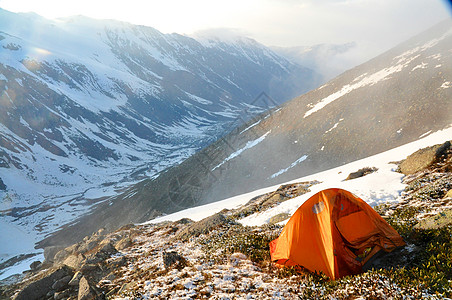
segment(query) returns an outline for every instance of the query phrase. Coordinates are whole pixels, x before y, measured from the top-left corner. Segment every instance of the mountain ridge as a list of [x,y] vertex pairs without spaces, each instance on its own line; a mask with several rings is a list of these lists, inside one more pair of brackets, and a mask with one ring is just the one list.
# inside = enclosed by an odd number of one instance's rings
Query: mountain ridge
[[[96,20],[85,17],[75,17],[62,20],[48,20],[35,14],[17,14],[0,9],[0,177],[6,188],[0,191],[0,223],[17,226],[29,234],[42,237],[91,210],[92,205],[120,192],[129,185],[145,178],[154,177],[168,167],[179,163],[223,133],[230,123],[241,117],[249,117],[267,109],[269,104],[253,101],[264,91],[279,101],[290,98],[316,85],[318,81],[313,71],[289,62],[259,43],[246,40],[231,44],[219,41],[210,41],[208,47],[190,37],[174,34],[164,34],[153,28],[110,20]],[[248,115],[241,115],[246,110]]]
[[[70,236],[69,232],[90,232],[97,226],[112,229],[126,223],[129,217],[136,222],[142,222],[149,218],[190,207],[220,200],[251,191],[266,186],[271,186],[302,176],[328,169],[396,147],[449,127],[452,123],[452,89],[448,86],[452,80],[452,21],[446,21],[373,59],[344,73],[320,87],[256,117],[195,154],[177,166],[166,170],[157,178],[144,180],[99,207],[96,213],[83,219],[72,227],[42,242],[40,246],[45,247],[61,239],[76,239],[82,237]],[[122,211],[121,216],[114,211]],[[99,226],[98,217],[102,222]]]

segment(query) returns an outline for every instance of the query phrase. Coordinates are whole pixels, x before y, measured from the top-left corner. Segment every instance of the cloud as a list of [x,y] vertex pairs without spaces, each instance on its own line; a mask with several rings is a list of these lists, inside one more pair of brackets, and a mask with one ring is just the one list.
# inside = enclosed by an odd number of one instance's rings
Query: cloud
[[153,27],[166,33],[175,32],[183,34],[191,34],[196,31],[213,28],[221,34],[226,35],[224,28],[230,28],[239,33],[243,33],[266,45],[289,46],[313,45],[323,43],[339,44],[356,41],[366,41],[383,50],[389,48],[450,16],[451,1],[439,0],[273,0],[237,0],[221,1],[199,0],[172,0],[162,1],[154,0],[144,1],[140,0],[114,1],[99,0],[95,1],[83,0],[67,3],[60,0],[0,0],[0,6],[15,11],[34,11],[42,15],[55,17],[62,14],[66,16],[72,12],[98,18],[112,18]]

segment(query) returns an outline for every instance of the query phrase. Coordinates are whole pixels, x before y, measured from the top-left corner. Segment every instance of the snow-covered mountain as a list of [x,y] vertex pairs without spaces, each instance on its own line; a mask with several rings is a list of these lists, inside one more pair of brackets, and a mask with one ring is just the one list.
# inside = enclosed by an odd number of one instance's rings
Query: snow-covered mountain
[[144,180],[126,190],[122,195],[108,199],[92,216],[87,216],[74,226],[41,243],[44,246],[63,241],[69,242],[82,238],[84,234],[92,233],[99,225],[112,229],[129,222],[141,222],[159,215],[210,202],[216,201],[332,168],[397,147],[451,126],[452,120],[452,22],[448,20],[375,58],[342,74],[319,88],[290,101],[255,118],[186,160],[176,167],[168,169],[157,178]]
[[[222,134],[238,119],[242,120],[311,89],[318,83],[316,73],[292,63],[253,40],[242,38],[224,41],[220,39],[196,39],[176,34],[163,34],[152,28],[109,20],[94,20],[82,16],[52,21],[33,14],[18,14],[0,10],[0,222],[13,224],[21,230],[40,232],[42,236],[85,212],[95,199],[112,195],[132,182],[156,175],[167,167],[180,162]],[[278,102],[261,101],[259,95],[274,99]]]

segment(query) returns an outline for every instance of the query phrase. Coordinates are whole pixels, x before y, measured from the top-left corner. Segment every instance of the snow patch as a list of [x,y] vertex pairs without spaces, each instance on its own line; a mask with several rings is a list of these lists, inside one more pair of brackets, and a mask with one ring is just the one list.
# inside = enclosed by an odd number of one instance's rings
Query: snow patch
[[428,65],[428,63],[426,63],[422,62],[422,63],[414,67],[413,67],[411,71],[414,71],[418,69],[426,69]]
[[225,163],[232,159],[233,159],[238,156],[245,151],[255,146],[264,140],[266,137],[271,131],[269,131],[257,139],[252,141],[248,141],[246,145],[242,148],[236,151],[229,156],[222,162],[213,168],[211,171],[213,171],[221,166]]
[[191,99],[201,104],[205,105],[209,105],[213,104],[212,101],[205,99],[189,93],[187,92],[184,93]]
[[432,130],[429,131],[425,133],[418,137],[420,138],[420,139],[426,136],[427,136],[432,133]]
[[298,159],[294,162],[288,167],[284,169],[282,169],[275,173],[270,176],[269,178],[274,178],[286,172],[290,169],[294,167],[298,164],[302,162],[307,159],[308,156],[306,155],[304,155]]
[[261,123],[262,119],[252,124],[240,132],[239,134],[241,134],[245,132],[254,127],[260,123]]
[[325,135],[326,134],[330,132],[336,128],[337,128],[337,127],[341,121],[345,120],[342,118],[339,120],[339,122],[335,123],[332,128],[328,129],[330,130],[325,131]]
[[[391,74],[399,72],[404,68],[409,61],[402,64],[400,64],[383,69],[370,75],[365,77],[359,81],[355,83],[345,85],[338,91],[326,97],[321,100],[316,104],[312,106],[312,108],[305,113],[304,118],[308,117],[309,115],[322,109],[322,108],[356,89],[367,86],[371,86],[381,81],[388,79]],[[355,78],[352,82],[358,81]]]
[[445,89],[452,87],[451,82],[449,81],[447,81],[443,83],[440,88]]

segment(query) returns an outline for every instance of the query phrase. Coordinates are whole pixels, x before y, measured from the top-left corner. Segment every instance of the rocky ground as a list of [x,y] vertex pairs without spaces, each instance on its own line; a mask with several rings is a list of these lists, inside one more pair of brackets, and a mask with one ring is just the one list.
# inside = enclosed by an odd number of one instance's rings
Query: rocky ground
[[[405,173],[404,182],[408,185],[397,204],[383,205],[375,209],[405,238],[407,246],[375,260],[365,273],[332,281],[321,275],[274,267],[269,260],[268,242],[277,237],[283,227],[276,224],[290,216],[278,216],[272,224],[259,227],[245,227],[234,221],[255,212],[264,210],[290,198],[306,193],[315,182],[305,182],[283,186],[274,192],[254,198],[246,205],[237,210],[225,211],[198,222],[185,219],[175,222],[145,225],[130,225],[108,234],[101,230],[79,243],[63,249],[46,249],[46,261],[33,263],[31,271],[24,275],[18,284],[8,280],[1,283],[0,299],[167,299],[171,298],[186,299],[380,299],[443,299],[452,296],[452,152],[450,142],[411,155],[404,161],[399,163],[401,172]],[[358,172],[365,176],[368,172]]]

